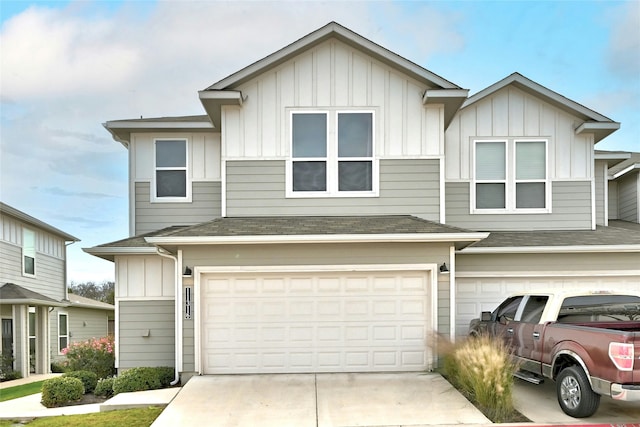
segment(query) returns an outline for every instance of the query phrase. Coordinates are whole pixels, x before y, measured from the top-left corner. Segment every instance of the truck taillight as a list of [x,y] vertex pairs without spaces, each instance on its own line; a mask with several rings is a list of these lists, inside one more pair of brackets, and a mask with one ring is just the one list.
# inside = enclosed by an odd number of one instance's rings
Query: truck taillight
[[634,358],[634,349],[633,344],[629,343],[621,343],[611,342],[609,345],[609,356],[612,361],[617,368],[618,369],[624,371],[629,371],[633,370]]

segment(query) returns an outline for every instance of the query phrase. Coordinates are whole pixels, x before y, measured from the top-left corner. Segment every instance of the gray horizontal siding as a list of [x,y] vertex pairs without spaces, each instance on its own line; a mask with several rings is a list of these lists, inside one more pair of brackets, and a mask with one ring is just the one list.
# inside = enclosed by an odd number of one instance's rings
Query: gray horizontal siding
[[[119,312],[118,335],[119,353],[119,368],[124,369],[142,366],[174,366],[175,356],[175,333],[174,300],[150,300],[145,301],[118,301]],[[146,337],[141,336],[145,330],[150,330],[150,336]]]
[[370,215],[409,214],[438,222],[440,209],[439,198],[439,160],[380,160],[380,186],[379,197],[290,198],[285,198],[285,161],[227,161],[226,166],[226,190],[227,216],[329,215]]
[[617,182],[613,181],[609,181],[608,186],[608,219],[619,219],[618,208],[618,186]]
[[192,203],[150,203],[150,182],[135,182],[135,234],[140,234],[174,225],[193,225],[221,217],[221,182],[192,182]]
[[618,181],[618,207],[619,219],[634,222],[639,222],[640,218],[638,214],[638,175],[633,175]]
[[0,241],[0,284],[13,283],[56,300],[62,300],[65,296],[65,273],[64,260],[36,252],[35,268],[36,276],[32,277],[22,275],[22,248],[18,246]]
[[108,316],[110,312],[103,310],[90,309],[86,308],[68,307],[64,308],[57,308],[52,311],[49,316],[50,328],[50,341],[51,355],[58,360],[64,356],[58,356],[58,312],[67,313],[68,317],[68,324],[70,336],[69,342],[82,342],[94,338],[98,339],[107,336],[108,330]]
[[606,162],[602,161],[597,161],[595,169],[595,194],[596,216],[596,225],[605,225],[605,204],[609,202],[605,198],[605,188],[608,184],[605,175],[607,170],[606,167]]
[[617,273],[627,271],[638,271],[638,253],[598,253],[570,254],[479,254],[473,255],[457,254],[456,259],[456,269],[457,273],[470,272],[539,272],[544,275],[554,271],[565,271],[569,270],[577,272],[584,271],[599,271]]
[[183,247],[183,264],[191,266],[247,266],[262,265],[266,266],[291,265],[307,265],[402,264],[433,263],[441,263],[449,260],[449,245],[445,243],[435,244],[413,243],[409,244],[395,243],[376,243],[328,244],[301,244],[271,245],[267,247],[259,245],[236,245],[214,246],[194,248],[187,246]]
[[195,371],[195,345],[194,320],[183,320],[183,372],[191,372]]
[[591,182],[567,182],[561,181],[552,183],[552,214],[470,214],[470,184],[466,182],[449,182],[445,184],[446,194],[446,224],[474,230],[488,230],[492,231],[505,230],[562,230],[591,229]]

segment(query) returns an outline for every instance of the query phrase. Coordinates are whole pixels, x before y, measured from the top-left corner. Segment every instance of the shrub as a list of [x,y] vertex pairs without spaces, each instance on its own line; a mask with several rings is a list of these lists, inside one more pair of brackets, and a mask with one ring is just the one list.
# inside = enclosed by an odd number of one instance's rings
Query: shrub
[[63,374],[63,377],[69,377],[76,378],[82,381],[84,389],[84,393],[92,393],[96,387],[98,379],[96,374],[94,372],[83,370],[78,371],[73,371]]
[[97,384],[95,388],[94,393],[96,396],[108,398],[114,395],[113,387],[115,378],[113,377],[109,377],[98,380]]
[[153,369],[157,372],[162,388],[170,387],[171,383],[174,380],[175,374],[174,368],[170,367],[157,367]]
[[158,389],[169,386],[174,377],[174,372],[173,368],[167,367],[136,367],[128,370],[119,375],[115,380],[113,386],[114,394],[125,392],[131,392]]
[[62,373],[67,372],[68,368],[67,367],[67,362],[65,361],[53,361],[51,364],[51,372],[54,373]]
[[13,364],[14,358],[7,354],[0,354],[0,381],[8,381],[17,379],[22,378],[21,372],[13,370]]
[[44,381],[42,387],[42,404],[47,408],[62,406],[68,403],[80,400],[85,391],[81,379],[70,377],[58,377],[50,379]]
[[71,343],[63,352],[66,355],[68,364],[68,370],[73,371],[85,370],[93,372],[100,378],[106,378],[115,374],[115,366],[114,343],[113,337],[105,337],[98,339],[94,338],[84,342]]
[[490,419],[494,422],[503,422],[512,417],[515,411],[512,400],[513,374],[517,369],[516,365],[511,361],[509,352],[503,342],[486,336],[482,336],[477,338],[465,340],[462,344],[453,346],[444,357],[444,374],[451,383],[464,394]]

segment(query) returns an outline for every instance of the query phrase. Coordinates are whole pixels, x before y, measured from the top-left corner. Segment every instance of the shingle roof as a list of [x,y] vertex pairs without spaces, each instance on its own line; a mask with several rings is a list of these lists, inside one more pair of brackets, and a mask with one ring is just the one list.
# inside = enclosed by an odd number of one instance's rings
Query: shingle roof
[[636,245],[640,246],[640,224],[623,221],[610,221],[608,226],[598,226],[596,230],[556,231],[493,231],[487,238],[472,244],[466,249],[487,248],[540,247],[596,246],[609,246]]
[[81,296],[75,294],[69,293],[68,298],[70,302],[70,306],[75,307],[82,307],[87,308],[108,310],[113,311],[115,310],[115,306],[110,304]]
[[0,301],[5,304],[26,304],[35,305],[58,306],[66,306],[66,304],[56,300],[13,283],[6,283],[0,287]]
[[169,235],[176,231],[186,228],[186,226],[172,226],[158,230],[119,240],[111,242],[96,246],[96,248],[121,247],[125,248],[127,247],[132,248],[149,247],[153,247],[153,245],[146,242],[145,237],[151,237],[164,236]]
[[298,235],[352,235],[359,234],[452,233],[470,233],[466,229],[445,225],[411,216],[294,216],[272,217],[244,217],[220,218],[200,224],[180,229],[170,234],[172,236],[243,236]]

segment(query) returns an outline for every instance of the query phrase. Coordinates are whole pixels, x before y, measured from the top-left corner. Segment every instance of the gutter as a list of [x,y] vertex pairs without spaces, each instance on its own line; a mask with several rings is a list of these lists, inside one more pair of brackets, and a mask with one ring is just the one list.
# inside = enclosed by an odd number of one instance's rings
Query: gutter
[[174,380],[169,384],[172,386],[176,385],[180,381],[179,368],[178,362],[180,357],[179,336],[181,333],[178,320],[178,313],[180,310],[179,295],[180,297],[181,284],[179,281],[179,265],[177,257],[165,252],[162,248],[157,248],[156,252],[159,256],[170,259],[174,261],[174,272],[175,294],[174,303],[175,307],[174,322],[174,336],[175,334],[174,342],[175,352],[174,357],[175,361],[174,376]]

